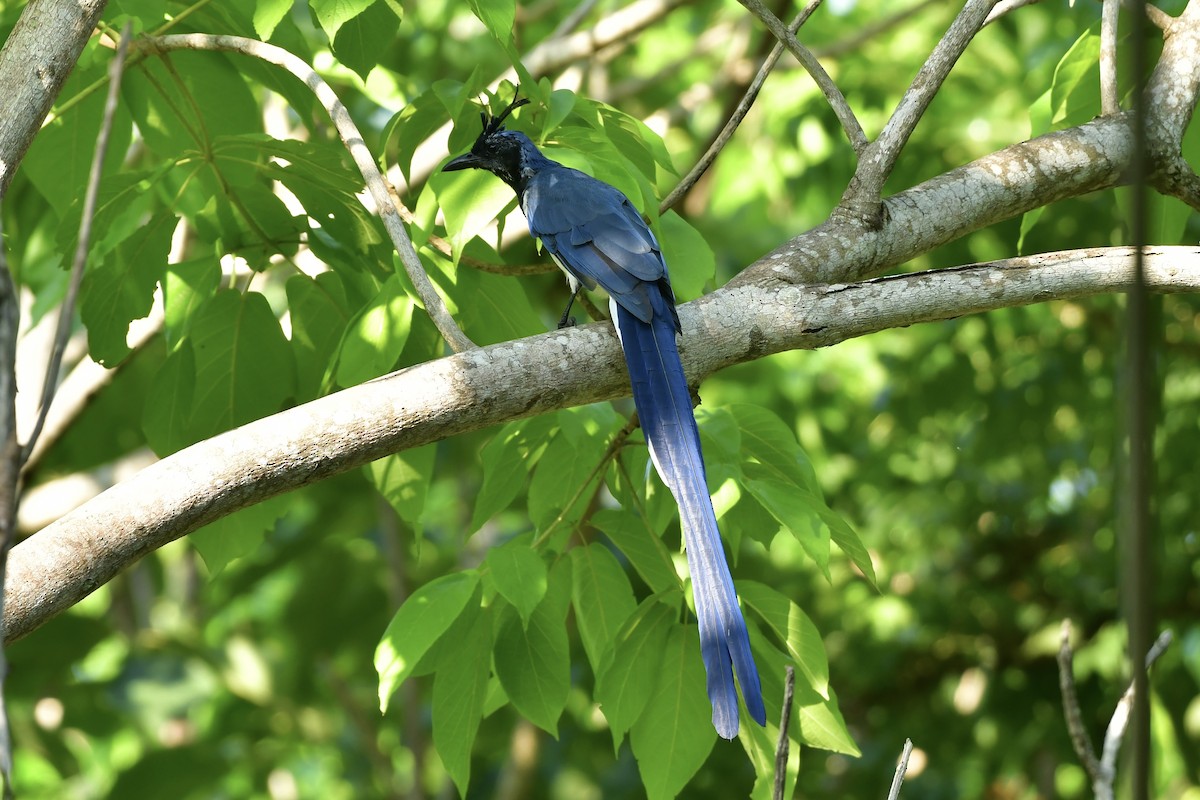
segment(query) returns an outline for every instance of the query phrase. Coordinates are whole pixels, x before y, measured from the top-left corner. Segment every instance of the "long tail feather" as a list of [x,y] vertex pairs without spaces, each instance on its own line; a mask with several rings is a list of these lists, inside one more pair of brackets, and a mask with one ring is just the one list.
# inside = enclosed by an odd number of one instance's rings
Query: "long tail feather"
[[758,673],[752,656],[746,625],[739,607],[706,482],[699,435],[692,409],[690,393],[676,346],[676,318],[660,293],[652,289],[653,320],[648,324],[612,302],[616,327],[623,346],[638,415],[657,471],[674,496],[679,507],[698,620],[702,654],[707,676],[707,690],[712,706],[712,722],[719,735],[730,740],[738,734],[739,716],[733,671],[735,667],[749,715],[761,725],[765,724],[765,712]]

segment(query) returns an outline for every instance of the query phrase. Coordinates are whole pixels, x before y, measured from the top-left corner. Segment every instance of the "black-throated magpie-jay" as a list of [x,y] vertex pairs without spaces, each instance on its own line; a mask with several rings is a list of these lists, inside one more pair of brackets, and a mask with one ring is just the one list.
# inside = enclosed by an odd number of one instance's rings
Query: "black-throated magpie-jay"
[[[714,727],[726,740],[736,737],[740,720],[733,673],[735,667],[749,715],[761,725],[765,724],[765,710],[746,625],[739,608],[709,493],[689,388],[675,342],[681,330],[666,265],[656,239],[625,195],[610,185],[545,157],[523,132],[505,130],[502,123],[513,110],[529,101],[515,99],[497,118],[482,114],[483,130],[469,153],[451,160],[443,170],[484,169],[503,179],[515,192],[530,228],[568,278],[572,302],[581,287],[607,291],[613,322],[625,356],[636,407],[654,465],[678,503],[691,577]],[[569,302],[560,326],[568,321]]]

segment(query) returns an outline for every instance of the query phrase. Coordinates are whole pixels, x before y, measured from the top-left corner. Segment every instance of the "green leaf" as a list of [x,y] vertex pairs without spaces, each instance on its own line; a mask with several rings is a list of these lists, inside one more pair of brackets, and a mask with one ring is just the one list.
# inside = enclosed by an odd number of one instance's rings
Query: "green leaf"
[[277,521],[287,513],[291,501],[285,496],[277,496],[229,515],[207,525],[189,535],[189,539],[199,552],[210,572],[214,575],[219,574],[231,561],[254,552],[259,546],[267,533],[273,530]]
[[667,263],[678,302],[685,302],[701,295],[705,285],[713,279],[715,272],[715,259],[712,250],[701,234],[674,211],[669,211],[659,219],[658,230],[662,252]]
[[664,643],[657,687],[631,731],[630,741],[649,800],[675,798],[708,757],[717,737],[711,722],[711,707],[706,694],[704,669],[696,630],[693,626],[672,625]]
[[433,739],[438,754],[462,796],[466,797],[470,774],[471,753],[483,714],[490,671],[492,644],[492,621],[490,612],[470,603],[455,622],[448,635],[454,646],[445,648],[438,663],[432,696]]
[[189,336],[194,351],[196,370],[196,391],[189,426],[190,436],[196,441],[278,411],[295,392],[295,372],[290,348],[266,299],[257,292],[240,293],[231,289],[217,294],[197,312]]
[[424,446],[393,454],[370,463],[366,469],[373,484],[407,525],[417,531],[421,529],[420,522],[433,473],[433,467],[437,449],[436,442]]
[[419,660],[443,636],[479,589],[479,574],[474,570],[466,570],[441,577],[421,587],[408,598],[391,620],[376,649],[373,663],[379,675],[379,693],[381,713],[386,713],[390,698],[398,686],[408,677]]
[[766,467],[775,479],[805,487],[813,494],[821,496],[814,469],[806,454],[799,445],[793,432],[778,416],[760,406],[745,404],[736,404],[728,408],[736,419],[740,430],[743,454]]
[[430,177],[429,184],[433,189],[444,215],[447,237],[452,247],[453,263],[456,265],[466,243],[490,226],[500,214],[516,202],[512,190],[503,182],[484,170],[468,170],[457,172],[445,173],[439,172]]
[[366,10],[343,23],[333,38],[333,51],[340,61],[355,72],[365,81],[371,71],[379,62],[395,40],[400,21],[393,5],[385,0],[376,0]]
[[527,536],[491,549],[483,562],[487,570],[485,577],[494,587],[517,611],[523,625],[528,625],[532,613],[546,595],[548,581],[548,572],[545,564],[538,552],[531,548]]
[[570,668],[569,643],[565,620],[570,598],[571,573],[569,560],[561,559],[551,571],[545,596],[531,614],[527,625],[523,625],[517,613],[511,611],[500,626],[494,648],[495,669],[500,682],[516,709],[531,722],[557,737],[557,722],[565,706],[570,688]]
[[[445,271],[454,273],[454,280],[438,280],[439,286],[459,308],[458,318],[465,333],[481,346],[527,337],[545,332],[545,326],[531,304],[524,284],[519,280],[459,266],[456,271],[452,266]],[[430,276],[438,279],[437,272]],[[435,257],[435,261],[448,262]]]
[[552,439],[534,471],[528,493],[528,506],[530,518],[540,532],[552,525],[567,530],[572,529],[587,509],[596,485],[603,478],[603,470],[596,470],[606,450],[606,437],[598,434],[575,444],[566,436],[560,433]]
[[801,674],[811,687],[824,699],[829,699],[829,672],[828,661],[821,635],[816,627],[801,608],[777,590],[762,583],[742,580],[738,582],[737,589],[742,602],[748,608],[753,610],[766,624],[769,630],[783,642],[787,652],[798,667]]
[[394,368],[411,330],[413,303],[399,277],[393,276],[385,282],[376,295],[349,325],[341,343],[336,375],[338,383],[344,386],[355,385],[379,376]]
[[513,27],[515,19],[516,5],[515,0],[468,0],[472,10],[476,16],[499,42],[506,42],[511,40]]
[[361,14],[372,5],[373,0],[309,0],[309,4],[322,28],[331,41],[335,40],[339,30],[344,24]]
[[507,508],[523,487],[527,478],[526,443],[522,430],[527,421],[523,420],[506,424],[480,452],[484,475],[482,486],[476,498],[470,528],[470,532],[475,532],[500,510]]
[[221,278],[220,263],[210,256],[167,265],[163,289],[165,331],[168,347],[173,348],[185,337],[198,310],[216,294]]
[[[59,217],[77,229],[80,222],[81,200],[87,183],[102,120],[105,102],[105,91],[95,91],[62,117],[56,117],[39,130],[21,163],[21,173],[27,176]],[[102,175],[111,176],[117,173],[127,153],[132,133],[131,118],[127,107],[119,103],[114,114]],[[106,67],[98,66],[87,70],[75,69],[58,99],[60,104],[70,100],[89,84],[103,77]],[[96,227],[93,231],[102,232],[103,228]]]
[[196,441],[190,434],[191,411],[193,407],[196,382],[195,358],[190,342],[186,339],[168,357],[155,376],[147,395],[143,413],[142,429],[150,446],[158,456],[164,457]]
[[820,569],[827,581],[832,581],[829,569],[830,539],[829,529],[821,522],[818,509],[824,503],[809,493],[805,488],[790,482],[772,479],[754,479],[748,478],[743,481],[743,487],[783,526],[795,537]]
[[126,344],[129,323],[148,314],[153,303],[153,293],[165,265],[177,219],[173,214],[164,212],[154,216],[117,247],[115,251],[86,272],[80,291],[80,313],[89,335],[89,352],[94,359],[105,366],[112,367],[131,353]]
[[255,32],[262,41],[268,41],[279,23],[283,20],[294,4],[294,0],[258,0],[254,5],[253,20]]
[[1100,24],[1099,20],[1080,36],[1056,66],[1051,88],[1050,105],[1053,126],[1061,129],[1085,123],[1100,114],[1099,78]]
[[625,621],[635,610],[637,605],[628,577],[609,549],[602,544],[594,543],[570,550],[574,580],[572,588],[572,600],[581,639],[594,674],[598,674],[604,658],[612,648]]
[[680,588],[681,583],[668,550],[658,535],[646,525],[646,521],[634,513],[621,509],[602,509],[591,516],[591,523],[606,534],[621,551],[653,592]]
[[[626,732],[638,721],[651,697],[657,689],[662,671],[660,667],[677,612],[654,596],[644,600],[623,624],[613,644],[607,664],[596,672],[595,698],[608,721],[613,736],[614,752],[618,751]],[[672,682],[675,676],[670,676],[665,682]]]
[[306,275],[295,275],[288,279],[285,288],[292,327],[291,343],[297,366],[297,401],[304,401],[318,396],[324,388],[324,380],[348,322],[347,302],[342,281],[334,272],[326,272],[311,278]]

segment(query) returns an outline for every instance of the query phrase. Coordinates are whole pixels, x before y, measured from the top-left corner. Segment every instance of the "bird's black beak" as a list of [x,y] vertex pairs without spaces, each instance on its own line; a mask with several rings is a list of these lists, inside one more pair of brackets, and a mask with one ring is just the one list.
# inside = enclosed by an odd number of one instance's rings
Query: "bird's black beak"
[[475,168],[484,168],[483,160],[473,153],[468,153],[453,159],[443,167],[442,172],[453,171]]

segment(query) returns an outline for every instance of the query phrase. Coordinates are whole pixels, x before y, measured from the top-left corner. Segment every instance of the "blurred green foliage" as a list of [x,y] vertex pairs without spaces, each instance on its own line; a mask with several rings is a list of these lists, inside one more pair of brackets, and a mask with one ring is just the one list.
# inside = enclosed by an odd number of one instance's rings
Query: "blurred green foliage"
[[[226,519],[190,538],[162,549],[9,650],[8,707],[16,744],[15,780],[24,798],[332,798],[440,796],[468,786],[468,797],[595,798],[764,796],[772,730],[744,730],[741,745],[714,741],[702,692],[673,707],[652,680],[697,686],[699,661],[678,581],[678,530],[669,496],[647,474],[638,433],[601,472],[592,472],[632,408],[624,402],[552,414],[401,454]],[[904,797],[1089,797],[1063,723],[1054,655],[1063,618],[1080,634],[1076,669],[1085,724],[1098,739],[1127,678],[1116,588],[1123,302],[1108,296],[1020,308],[873,335],[817,352],[789,352],[724,370],[701,386],[706,456],[769,698],[778,698],[785,659],[801,667],[792,767],[799,796],[882,797],[906,736],[918,746]],[[119,369],[29,478],[31,487],[104,466],[150,447],[161,455],[229,427],[443,352],[379,226],[354,197],[362,185],[312,100],[296,81],[243,57],[179,52],[136,61],[126,79],[81,309],[93,357]],[[486,175],[433,177],[415,148],[449,120],[451,152],[468,148],[477,131],[480,89],[554,32],[571,10],[554,3],[347,2],[112,0],[105,26],[224,33],[267,38],[318,66],[350,109],[374,154],[404,173],[412,233],[426,266],[469,335],[486,344],[538,332],[554,322],[566,294],[557,272],[518,279],[476,270],[463,257],[520,266],[545,260],[532,243],[490,223],[514,206],[508,189]],[[648,214],[709,143],[772,42],[740,6],[704,0],[679,6],[605,52],[521,88],[536,101],[515,120],[557,158],[620,185]],[[826,218],[853,171],[854,157],[812,81],[785,55],[731,144],[678,208],[658,223],[682,300],[719,286],[760,255]],[[1156,797],[1200,798],[1200,533],[1195,454],[1200,444],[1200,301],[1179,295],[1156,299],[1156,616],[1177,638],[1154,672]],[[896,192],[1005,145],[1098,115],[1093,38],[1099,6],[1052,0],[1011,13],[979,34],[926,114],[887,185]],[[37,319],[61,302],[109,53],[94,37],[12,186],[4,222],[10,261]],[[899,8],[881,0],[847,0],[822,7],[802,30],[873,137],[952,18],[955,5],[935,3],[862,39],[858,35]],[[1112,191],[1061,202],[978,232],[903,265],[907,271],[1127,241],[1124,198]],[[806,499],[791,526],[758,469],[772,458],[747,433],[771,428]],[[156,283],[164,288],[164,336],[129,354],[124,326],[146,312]],[[1196,242],[1200,220],[1172,199],[1156,205],[1158,243]],[[186,260],[165,265],[173,219],[189,221]],[[852,523],[868,553],[839,542],[835,517]],[[0,35],[7,36],[23,6],[0,6]],[[619,6],[603,1],[582,20],[586,29]],[[281,184],[305,209],[299,214],[274,191]],[[432,235],[455,246],[449,258],[433,247]]]

